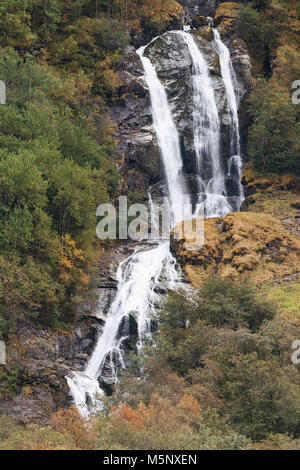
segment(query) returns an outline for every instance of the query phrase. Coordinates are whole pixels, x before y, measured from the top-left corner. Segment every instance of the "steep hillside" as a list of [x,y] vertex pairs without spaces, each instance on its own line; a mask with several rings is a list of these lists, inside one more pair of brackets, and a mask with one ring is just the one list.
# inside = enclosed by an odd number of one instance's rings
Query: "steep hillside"
[[[300,106],[297,92],[300,75],[300,4],[298,0],[246,0],[235,2],[209,0],[2,0],[0,7],[0,80],[6,84],[6,105],[0,105],[0,339],[6,343],[6,364],[0,364],[0,449],[248,449],[300,449],[300,367],[293,355],[293,342],[300,339]],[[213,217],[205,218],[203,247],[194,246],[189,233],[176,237],[182,222],[171,233],[170,251],[159,251],[159,243],[96,239],[96,208],[100,203],[116,202],[118,195],[128,195],[128,203],[155,203],[165,197],[171,205],[170,191],[194,202],[203,200]],[[181,157],[183,165],[170,161],[168,177],[150,99],[151,90],[142,57],[149,61],[153,79],[163,88],[172,128],[164,139]],[[66,374],[75,380],[92,381],[106,393],[100,396],[104,411],[87,421],[72,404]],[[84,373],[107,323],[107,314],[119,287],[128,282],[127,294],[115,308],[116,331],[102,363],[95,366],[103,372],[101,376]],[[234,118],[213,28],[217,28],[229,60],[229,73],[237,110]],[[211,100],[199,92],[199,74],[206,77]],[[80,399],[92,413],[93,398],[83,387]],[[196,147],[197,124],[210,137]],[[143,316],[144,331],[135,317],[135,302],[137,298]],[[143,275],[152,289],[146,300],[137,295],[144,291]],[[140,262],[134,286],[129,276]],[[151,269],[157,264],[168,264],[169,271]],[[202,54],[198,63],[190,51],[193,47]],[[175,268],[175,259],[182,270],[182,279]],[[185,25],[189,39],[179,33]],[[135,50],[150,43],[141,54]],[[123,303],[129,301],[123,317]]]

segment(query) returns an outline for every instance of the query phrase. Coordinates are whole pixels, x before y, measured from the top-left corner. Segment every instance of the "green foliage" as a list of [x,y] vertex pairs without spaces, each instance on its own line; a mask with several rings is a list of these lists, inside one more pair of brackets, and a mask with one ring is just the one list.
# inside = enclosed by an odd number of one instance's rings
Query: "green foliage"
[[[81,292],[88,286],[84,273],[88,267],[90,247],[95,238],[96,212],[97,205],[114,197],[118,177],[114,164],[108,161],[110,135],[104,132],[101,143],[95,139],[94,117],[84,113],[89,107],[92,100],[89,80],[85,85],[83,75],[67,78],[40,64],[31,56],[25,61],[21,61],[17,53],[9,48],[0,51],[0,75],[7,83],[7,105],[0,108],[0,214],[2,221],[0,232],[1,277],[0,302],[1,328],[7,333],[13,326],[13,322],[25,314],[49,326],[54,326],[60,321],[72,321]],[[64,239],[68,235],[75,247],[65,260]],[[72,273],[72,283],[66,270],[72,271],[74,265],[78,274]],[[103,112],[97,107],[95,117],[98,122]],[[78,102],[82,100],[86,103],[81,109]]]
[[285,172],[299,174],[300,149],[299,144],[299,131],[300,107],[292,102],[291,96],[293,92],[292,83],[299,79],[299,64],[298,37],[296,31],[298,27],[294,18],[295,2],[278,2],[249,2],[241,8],[237,20],[237,34],[246,41],[251,56],[254,73],[259,74],[263,72],[267,80],[260,77],[254,82],[249,102],[249,109],[252,120],[249,130],[249,140],[248,151],[250,158],[257,170],[267,173],[280,173]]
[[223,280],[218,276],[211,276],[203,285],[199,291],[197,296],[193,299],[194,304],[189,301],[183,294],[175,294],[171,296],[166,305],[167,314],[166,318],[162,317],[162,324],[172,323],[172,328],[179,329],[184,329],[187,323],[192,324],[199,319],[217,327],[222,326],[227,326],[233,328],[246,327],[255,332],[261,325],[264,320],[270,320],[274,315],[277,309],[268,301],[264,301],[252,285],[247,282],[237,284],[230,280]]
[[181,375],[185,375],[189,369],[194,369],[203,365],[202,357],[209,345],[210,325],[217,327],[227,327],[236,330],[240,328],[248,328],[253,332],[257,331],[265,320],[269,320],[274,316],[276,309],[273,304],[263,299],[250,284],[237,284],[215,276],[206,281],[196,297],[187,300],[184,293],[176,293],[171,295],[165,306],[159,318],[160,325],[159,344],[159,350],[165,350],[165,356],[174,371]]
[[223,385],[224,395],[230,410],[231,420],[239,431],[255,440],[259,440],[266,437],[270,433],[290,433],[299,438],[300,398],[300,384],[293,376],[295,372],[293,366],[278,369],[278,361],[272,358],[267,361],[258,360],[256,353],[235,357],[232,368],[228,373]]
[[277,44],[278,34],[275,26],[272,21],[267,18],[269,17],[264,18],[260,13],[249,6],[245,4],[239,11],[236,27],[238,36],[245,40],[250,52],[256,59],[258,61],[262,63],[264,73],[268,76],[271,74],[270,61],[271,56]]
[[222,280],[219,276],[214,276],[206,281],[199,293],[199,298],[197,312],[198,316],[210,324],[217,326],[226,326],[236,328],[243,326],[247,327],[252,331],[256,331],[261,325],[264,320],[269,320],[274,316],[276,309],[270,302],[263,300],[252,286],[247,283],[243,283],[237,284],[229,280]]
[[5,417],[0,417],[0,449],[3,450],[19,449],[26,450],[39,450],[54,449],[58,450],[67,449],[76,449],[74,441],[69,433],[65,432],[58,432],[52,429],[50,426],[46,427],[40,427],[36,425],[23,426],[17,425],[7,418]]
[[272,1],[273,0],[243,0],[243,3],[249,3],[251,7],[252,7],[259,11],[263,11],[265,10],[271,5]]
[[[19,384],[19,371],[17,365],[8,372],[1,372],[0,370],[0,382],[5,384],[3,388],[6,390],[1,389],[3,390],[1,391],[9,392],[13,392],[17,391]],[[0,433],[1,435],[1,431],[0,429]]]
[[0,32],[1,30],[0,42],[1,46],[13,45],[17,47],[27,47],[31,45],[35,38],[30,27],[30,16],[27,10],[30,0],[2,0],[0,7]]
[[[92,244],[95,240],[95,212],[98,204],[114,199],[118,185],[118,170],[111,157],[116,145],[113,125],[108,116],[106,100],[113,97],[120,84],[117,72],[122,50],[129,43],[130,33],[137,34],[147,22],[165,25],[180,13],[182,7],[174,0],[146,0],[142,6],[139,1],[91,0],[2,0],[0,10],[0,79],[5,82],[7,91],[7,106],[0,107],[0,216],[2,220],[0,235],[1,270],[11,279],[15,273],[20,282],[13,282],[9,288],[2,275],[3,290],[0,296],[1,326],[7,333],[17,319],[25,313],[29,316],[52,326],[61,321],[72,321],[80,297],[89,284],[87,273]],[[22,287],[27,290],[22,300],[20,294]],[[40,291],[35,287],[35,283],[40,284]]]
[[[276,448],[277,443],[280,448],[299,448],[300,382],[299,370],[291,363],[289,327],[285,328],[277,318],[273,319],[274,305],[265,301],[264,293],[255,292],[251,286],[236,284],[213,277],[205,283],[196,298],[190,298],[183,292],[172,295],[159,315],[160,328],[154,339],[155,347],[149,343],[124,374],[119,387],[113,396],[106,401],[107,416],[99,418],[99,448],[166,449],[170,448],[191,449],[219,449]],[[293,336],[297,337],[297,332],[293,330]]]
[[296,11],[296,16],[299,21],[300,19],[300,2],[297,2]]
[[250,112],[254,119],[249,135],[249,154],[256,167],[267,172],[297,171],[297,162],[299,158],[299,153],[293,149],[297,140],[296,135],[296,108],[293,104],[289,93],[282,85],[275,80],[268,82],[262,79],[257,80],[255,89],[250,98]]

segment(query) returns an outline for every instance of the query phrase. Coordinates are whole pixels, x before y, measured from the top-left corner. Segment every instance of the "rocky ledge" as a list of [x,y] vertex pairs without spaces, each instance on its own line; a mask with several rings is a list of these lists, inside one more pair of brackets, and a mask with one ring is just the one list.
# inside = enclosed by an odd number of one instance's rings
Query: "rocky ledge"
[[247,212],[232,213],[221,219],[206,219],[204,226],[204,241],[203,246],[199,247],[188,233],[178,236],[183,231],[182,223],[175,227],[171,235],[171,250],[186,274],[191,283],[196,287],[200,287],[205,279],[212,274],[217,274],[224,278],[230,278],[237,281],[243,277],[251,276],[251,281],[258,285],[267,282],[277,283],[282,282],[289,282],[296,278],[300,271],[300,240],[298,236],[287,229],[281,221],[267,214]]

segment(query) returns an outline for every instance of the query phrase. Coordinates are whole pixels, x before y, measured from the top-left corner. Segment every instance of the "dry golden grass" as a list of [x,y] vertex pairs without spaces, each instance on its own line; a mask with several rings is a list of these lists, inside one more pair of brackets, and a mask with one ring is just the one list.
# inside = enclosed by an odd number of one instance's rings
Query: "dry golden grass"
[[205,279],[213,272],[218,273],[221,277],[239,280],[242,276],[250,277],[257,286],[266,282],[279,283],[290,281],[300,272],[300,238],[286,229],[282,222],[267,214],[247,212],[229,214],[223,219],[205,219],[205,241],[203,247],[191,249],[192,245],[189,239],[189,234],[183,235],[181,239],[174,239],[172,231],[171,248],[194,287],[200,287]]

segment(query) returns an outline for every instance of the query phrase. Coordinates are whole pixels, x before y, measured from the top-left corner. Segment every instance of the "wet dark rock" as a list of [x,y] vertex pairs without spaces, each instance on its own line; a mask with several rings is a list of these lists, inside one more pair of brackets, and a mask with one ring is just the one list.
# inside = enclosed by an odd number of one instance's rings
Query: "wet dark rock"
[[139,57],[133,47],[129,46],[125,50],[120,66],[122,70],[119,74],[122,83],[118,90],[118,98],[113,101],[110,105],[110,112],[112,120],[117,123],[117,131],[116,136],[119,142],[117,150],[117,154],[121,173],[123,177],[123,185],[122,192],[126,194],[130,191],[145,191],[149,184],[153,184],[159,180],[161,172],[161,167],[159,151],[154,130],[152,124],[152,117],[150,109],[150,102],[147,85],[143,77],[143,68]]
[[300,210],[300,200],[298,201],[297,201],[291,204],[291,207],[296,208],[294,209]]

